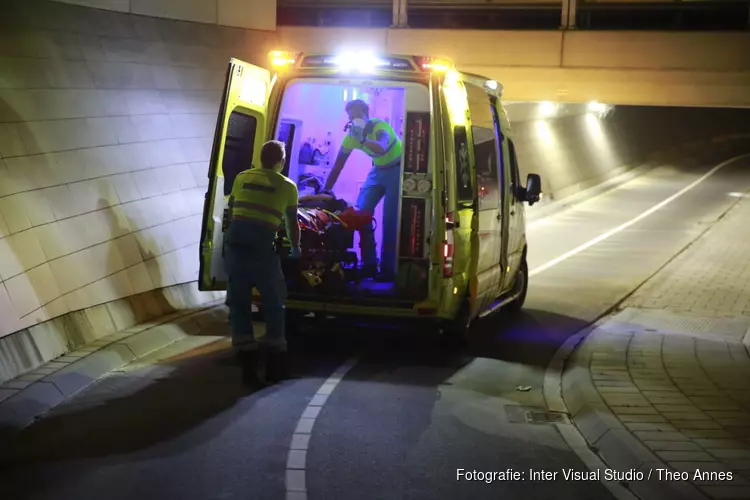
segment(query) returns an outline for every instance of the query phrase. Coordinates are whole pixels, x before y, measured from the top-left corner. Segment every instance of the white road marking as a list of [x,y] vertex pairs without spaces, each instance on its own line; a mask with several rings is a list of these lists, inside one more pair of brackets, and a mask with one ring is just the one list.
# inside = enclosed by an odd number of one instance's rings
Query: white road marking
[[[287,460],[285,484],[287,500],[307,500],[306,473],[306,456],[314,424],[321,410],[330,395],[342,379],[358,362],[358,358],[350,358],[338,368],[321,386],[300,417],[290,443]],[[529,272],[530,277],[540,273],[610,237],[657,211],[689,191],[725,166],[750,155],[748,154],[733,158],[714,167],[708,172],[692,183],[673,195],[629,221],[550,261]],[[553,405],[560,411],[568,412],[560,392],[563,363],[583,337],[571,338],[556,353],[546,370],[544,385],[545,399],[554,401]],[[574,452],[593,470],[595,464],[601,464],[601,468],[607,468],[597,455],[590,451],[577,430],[568,432],[567,428],[561,435]],[[601,481],[619,500],[629,500],[635,497],[627,490],[618,484]]]
[[[548,410],[566,413],[570,413],[562,395],[562,380],[566,362],[576,349],[596,327],[596,323],[569,337],[558,349],[550,361],[545,371],[543,386],[543,394]],[[678,192],[625,223],[535,269],[532,273],[536,274],[552,267],[557,264],[623,230],[662,208],[675,199],[689,191],[719,170],[734,162],[750,156],[750,154],[745,154],[726,161],[714,167],[705,174]],[[577,455],[590,470],[600,470],[608,468],[601,457],[590,449],[586,440],[574,424],[555,424],[562,437],[571,450]],[[600,481],[617,500],[637,500],[638,497],[629,490],[618,483],[601,479]]]
[[303,412],[298,422],[290,443],[287,459],[285,483],[287,500],[307,500],[306,475],[306,466],[307,452],[314,424],[328,398],[338,384],[357,362],[357,358],[351,358],[336,369],[320,387]]
[[736,161],[750,156],[750,154],[746,154],[731,159],[717,165],[702,176],[676,193],[630,220],[575,248],[561,255],[530,271],[529,276],[535,275],[546,270],[595,245],[624,230],[659,210],[691,190],[718,171],[730,164]]

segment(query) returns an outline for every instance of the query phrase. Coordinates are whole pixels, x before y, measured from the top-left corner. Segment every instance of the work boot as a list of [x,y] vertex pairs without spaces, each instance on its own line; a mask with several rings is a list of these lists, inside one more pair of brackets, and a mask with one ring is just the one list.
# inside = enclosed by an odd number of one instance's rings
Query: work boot
[[269,351],[267,368],[266,371],[266,380],[270,383],[275,383],[294,378],[290,371],[289,365],[288,352],[275,349]]
[[237,352],[237,357],[240,363],[242,371],[242,381],[244,385],[251,387],[257,387],[266,385],[264,379],[260,376],[261,372],[261,352],[258,350],[241,350]]
[[378,265],[363,265],[360,270],[360,275],[359,275],[361,279],[371,279],[376,282],[380,283],[395,282],[395,276],[391,273],[386,273],[381,270],[379,270]]

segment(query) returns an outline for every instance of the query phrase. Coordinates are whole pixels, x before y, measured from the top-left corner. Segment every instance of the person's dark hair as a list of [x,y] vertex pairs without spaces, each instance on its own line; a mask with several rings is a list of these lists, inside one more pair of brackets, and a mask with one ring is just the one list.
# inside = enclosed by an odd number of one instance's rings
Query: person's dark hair
[[279,141],[273,140],[263,144],[260,155],[261,166],[264,168],[271,169],[277,164],[284,161],[286,156],[285,146],[283,142]]
[[345,111],[349,111],[352,107],[358,107],[363,110],[365,115],[369,116],[369,108],[368,104],[364,101],[360,99],[353,99],[355,100],[348,101],[345,107]]

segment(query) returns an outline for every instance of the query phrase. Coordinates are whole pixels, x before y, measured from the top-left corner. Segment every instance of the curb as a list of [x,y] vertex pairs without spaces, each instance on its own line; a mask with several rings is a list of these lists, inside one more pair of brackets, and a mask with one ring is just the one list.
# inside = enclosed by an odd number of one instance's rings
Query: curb
[[[581,339],[579,346],[565,363],[562,379],[561,393],[572,422],[588,444],[589,448],[610,468],[619,472],[634,470],[643,473],[647,478],[652,470],[657,468],[670,469],[665,463],[634,436],[621,422],[604,401],[595,386],[590,374],[589,366],[590,356],[586,343],[590,334],[597,330],[601,320],[580,333]],[[708,500],[707,496],[689,482],[660,481],[652,477],[648,480],[630,482],[622,485],[643,500],[662,500],[672,498],[691,500]]]
[[223,300],[208,302],[204,307],[182,311],[112,334],[54,360],[27,374],[5,385],[18,384],[26,386],[2,400],[2,385],[0,390],[0,436],[17,432],[31,424],[38,418],[104,376],[140,358],[196,333],[199,328],[188,329],[176,323],[187,320],[191,317],[223,305]]
[[[596,328],[595,323],[570,336],[555,353],[545,372],[543,392],[548,411],[559,412],[572,416],[563,398],[563,380],[567,361],[586,338]],[[563,439],[590,471],[606,469],[607,465],[587,441],[571,417],[571,424],[555,424]],[[606,487],[616,500],[638,500],[637,496],[622,483],[600,479],[601,483]]]
[[2,389],[12,381],[28,380],[27,376],[38,368],[109,335],[182,311],[195,310],[222,298],[224,294],[215,291],[205,292],[198,291],[197,282],[193,281],[154,289],[96,304],[60,315],[9,334],[0,336],[0,401],[16,393],[22,384],[16,383],[13,389]]
[[[621,484],[600,480],[617,499],[634,495],[643,500],[663,500],[669,498],[704,500],[709,498],[690,482],[662,482],[649,476],[650,471],[657,468],[671,469],[626,428],[605,402],[594,384],[590,370],[589,336],[643,285],[652,279],[674,259],[711,230],[709,226],[679,252],[606,311],[590,325],[570,336],[556,352],[546,368],[544,383],[544,396],[549,410],[567,413],[573,426],[556,424],[561,436],[590,470],[599,470],[603,465],[618,472],[626,472],[632,470],[643,473],[647,480]],[[750,328],[743,340],[750,354]]]

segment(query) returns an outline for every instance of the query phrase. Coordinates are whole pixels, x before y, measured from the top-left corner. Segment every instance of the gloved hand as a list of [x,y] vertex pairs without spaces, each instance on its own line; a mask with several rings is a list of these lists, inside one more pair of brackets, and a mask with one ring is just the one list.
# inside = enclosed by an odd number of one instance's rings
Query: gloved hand
[[293,258],[297,259],[301,257],[301,248],[298,246],[294,247],[292,247],[290,251],[290,257]]

